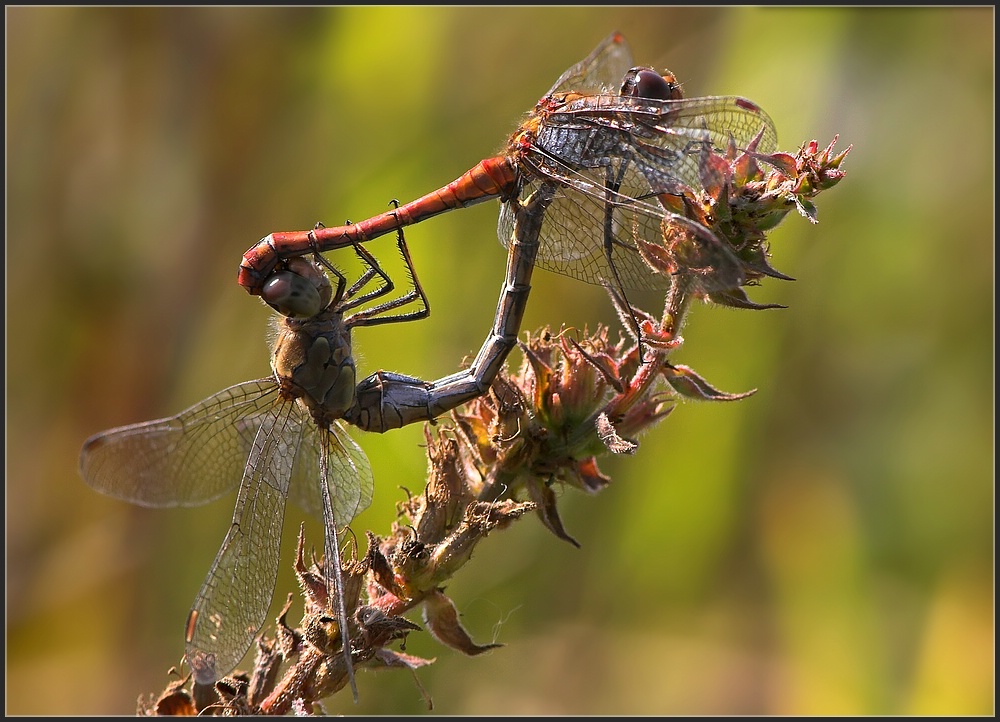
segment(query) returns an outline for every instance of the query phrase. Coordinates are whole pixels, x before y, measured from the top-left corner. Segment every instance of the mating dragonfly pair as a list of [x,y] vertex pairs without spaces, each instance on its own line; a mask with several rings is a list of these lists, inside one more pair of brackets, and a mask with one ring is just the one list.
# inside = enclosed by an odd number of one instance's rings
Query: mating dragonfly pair
[[[198,683],[211,684],[237,666],[264,622],[274,589],[285,498],[322,517],[325,527],[325,561],[341,628],[345,658],[351,670],[350,635],[341,591],[338,530],[371,502],[373,482],[368,460],[342,424],[379,432],[431,419],[485,392],[516,342],[535,266],[618,290],[668,288],[674,279],[650,268],[639,254],[636,241],[661,242],[667,225],[688,229],[709,269],[698,269],[702,282],[717,276],[721,285],[740,285],[742,270],[732,251],[701,225],[675,212],[677,196],[704,187],[708,155],[733,147],[767,153],[777,148],[773,122],[755,103],[735,96],[684,98],[674,76],[634,65],[623,35],[614,33],[558,79],[511,137],[503,154],[482,161],[455,181],[419,199],[354,225],[270,234],[245,253],[238,282],[280,312],[278,338],[272,356],[273,376],[232,386],[171,418],[112,429],[89,438],[82,449],[81,470],[86,482],[103,493],[148,507],[204,504],[239,486],[233,522],[194,604],[186,628],[186,657]],[[427,316],[430,307],[412,268],[401,228],[447,211],[496,198],[502,201],[497,235],[509,251],[507,273],[491,332],[469,369],[430,383],[382,370],[358,383],[349,343],[353,327],[413,320]],[[406,294],[384,302],[394,285],[363,243],[394,230],[414,286]],[[367,267],[352,285],[319,254],[350,246]],[[688,271],[678,260],[676,275]]]

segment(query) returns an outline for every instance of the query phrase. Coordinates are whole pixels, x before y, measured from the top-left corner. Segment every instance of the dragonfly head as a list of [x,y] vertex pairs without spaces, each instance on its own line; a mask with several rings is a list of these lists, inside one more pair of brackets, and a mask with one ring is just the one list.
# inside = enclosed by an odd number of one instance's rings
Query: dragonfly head
[[658,100],[679,100],[683,98],[683,92],[674,75],[668,71],[662,75],[650,68],[634,67],[627,72],[623,80],[620,91],[621,96]]
[[329,306],[333,298],[333,289],[328,277],[316,263],[304,258],[293,258],[285,262],[284,268],[275,272],[264,282],[260,297],[270,306],[284,316],[297,319],[306,319],[317,315]]

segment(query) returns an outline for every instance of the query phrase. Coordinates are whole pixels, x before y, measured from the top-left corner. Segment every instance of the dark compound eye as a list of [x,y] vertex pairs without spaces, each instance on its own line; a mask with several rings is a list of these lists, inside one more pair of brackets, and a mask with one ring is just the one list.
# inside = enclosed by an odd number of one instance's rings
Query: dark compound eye
[[313,283],[299,275],[290,271],[281,271],[270,277],[261,292],[262,299],[280,313],[288,317],[302,319],[314,316],[322,310],[322,302],[319,291]]
[[677,100],[683,97],[680,87],[672,74],[662,75],[650,69],[644,68],[633,68],[626,75],[623,81],[620,94],[625,96],[657,100]]

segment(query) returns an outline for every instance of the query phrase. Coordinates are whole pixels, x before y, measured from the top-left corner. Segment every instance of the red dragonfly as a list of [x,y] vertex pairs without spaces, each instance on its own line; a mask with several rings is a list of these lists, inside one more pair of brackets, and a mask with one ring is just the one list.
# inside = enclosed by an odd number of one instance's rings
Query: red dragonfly
[[[542,183],[554,184],[557,191],[543,222],[536,265],[586,282],[621,288],[659,289],[668,287],[671,279],[650,269],[636,250],[635,238],[662,245],[665,223],[685,225],[702,247],[695,257],[707,260],[706,267],[727,288],[743,282],[742,271],[731,250],[700,225],[677,214],[677,197],[686,189],[702,190],[710,152],[724,152],[730,144],[764,154],[777,149],[776,131],[769,116],[754,102],[734,96],[684,98],[674,75],[634,66],[625,37],[616,32],[603,41],[589,56],[564,72],[509,140],[503,154],[483,160],[458,179],[398,209],[355,224],[306,231],[271,233],[244,254],[238,281],[252,294],[259,294],[263,282],[282,259],[364,242],[401,227],[447,211],[499,197],[502,203],[497,235],[505,246],[509,246],[516,200],[527,198]],[[686,271],[683,261],[677,261],[677,274]]]

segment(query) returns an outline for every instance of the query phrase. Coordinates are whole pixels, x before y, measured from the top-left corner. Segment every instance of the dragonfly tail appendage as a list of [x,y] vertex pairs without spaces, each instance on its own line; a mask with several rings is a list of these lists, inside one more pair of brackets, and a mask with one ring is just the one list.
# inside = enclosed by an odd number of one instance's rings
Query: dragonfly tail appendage
[[510,245],[506,278],[499,300],[493,328],[470,367],[465,370],[430,383],[412,377],[380,371],[358,384],[356,405],[345,416],[351,423],[365,430],[380,432],[418,422],[430,420],[482,394],[487,390],[515,345],[529,294],[531,277],[539,244],[539,235],[545,211],[554,196],[555,185],[544,182],[527,202],[518,209],[514,240]]

